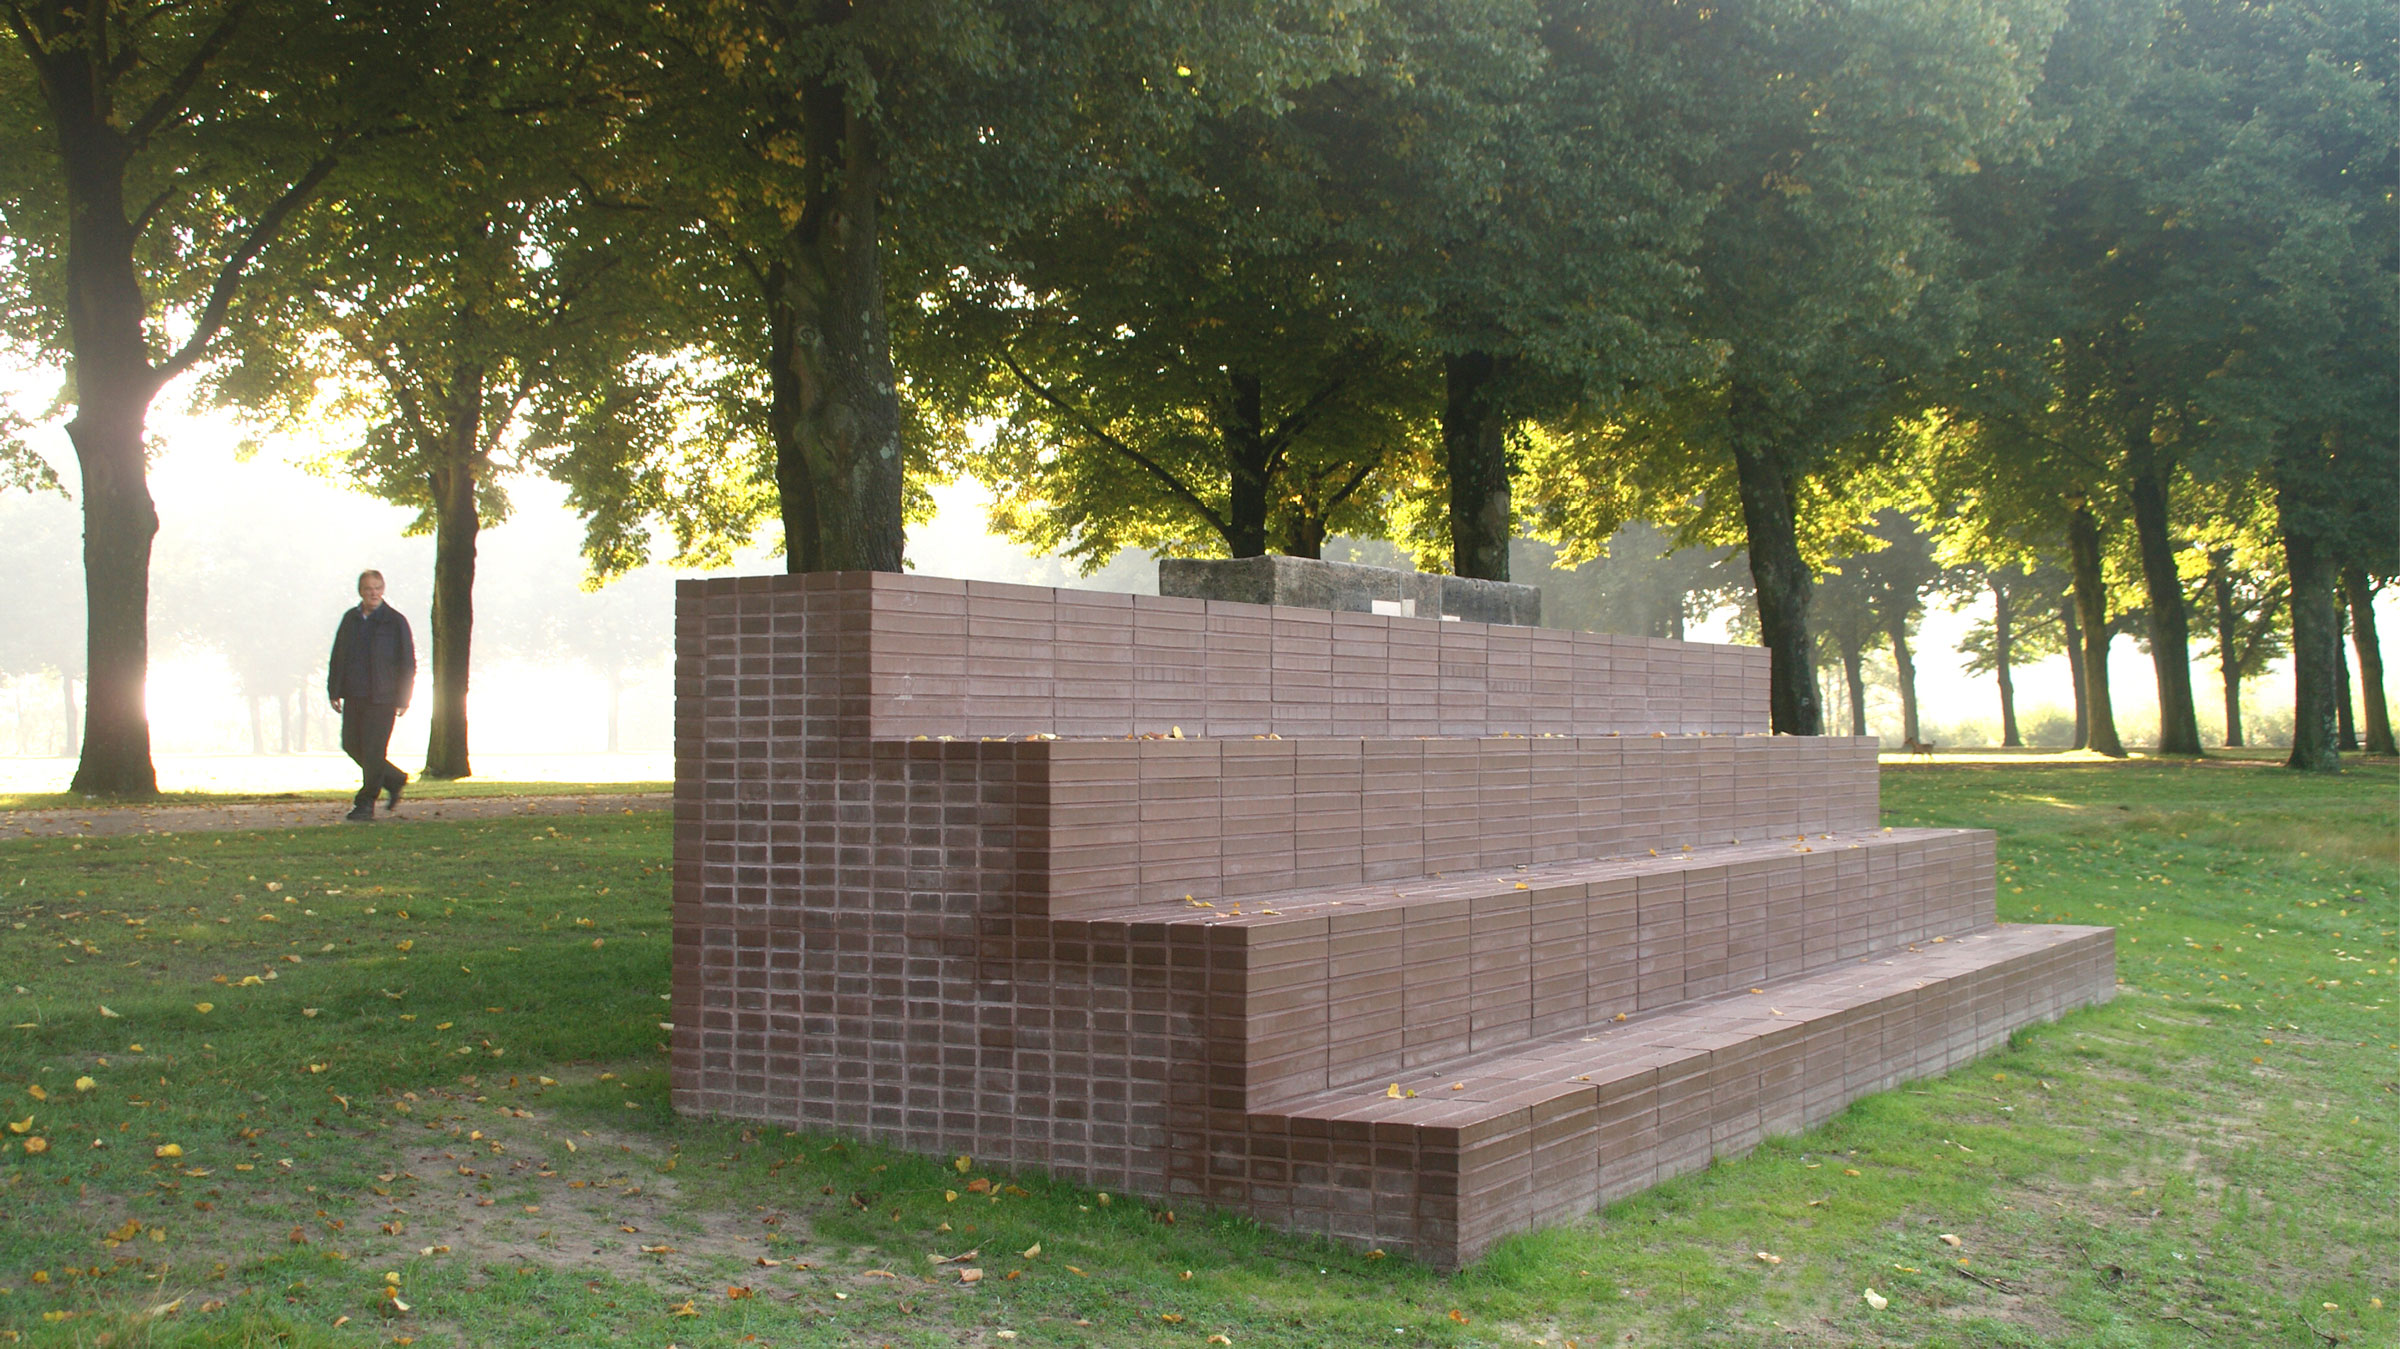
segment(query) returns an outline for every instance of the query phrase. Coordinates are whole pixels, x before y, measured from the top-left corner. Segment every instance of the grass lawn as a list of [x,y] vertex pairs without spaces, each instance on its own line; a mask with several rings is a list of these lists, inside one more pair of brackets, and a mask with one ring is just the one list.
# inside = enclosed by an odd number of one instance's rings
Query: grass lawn
[[0,843],[0,1345],[1132,1345],[2391,1344],[2400,1340],[2400,970],[2395,767],[2385,763],[2318,780],[2256,764],[1948,764],[1886,773],[1887,821],[1998,827],[2003,918],[2117,924],[2121,995],[1949,1076],[1864,1101],[1829,1124],[1550,1231],[1517,1237],[1455,1276],[1137,1200],[765,1127],[674,1117],[665,1107],[667,815]]
[[[352,800],[356,784],[344,788],[265,793],[237,792],[167,792],[146,800],[124,801],[85,797],[71,792],[0,792],[0,810],[37,810],[90,811]],[[672,792],[672,782],[518,782],[469,779],[446,781],[420,777],[411,780],[405,790],[406,799],[423,801],[502,797],[664,793]]]

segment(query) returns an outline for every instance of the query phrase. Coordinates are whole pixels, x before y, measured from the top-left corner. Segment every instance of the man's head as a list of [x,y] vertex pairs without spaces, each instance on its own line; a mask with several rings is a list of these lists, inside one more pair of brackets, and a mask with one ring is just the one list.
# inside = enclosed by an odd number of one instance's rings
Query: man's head
[[359,575],[357,586],[361,611],[370,613],[382,605],[385,586],[384,577],[379,570],[368,569]]

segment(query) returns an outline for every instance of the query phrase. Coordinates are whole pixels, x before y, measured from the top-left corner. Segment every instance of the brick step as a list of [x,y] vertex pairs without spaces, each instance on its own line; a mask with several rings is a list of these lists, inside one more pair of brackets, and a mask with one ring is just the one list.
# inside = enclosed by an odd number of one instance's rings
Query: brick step
[[1992,836],[1982,831],[1911,829],[1811,836],[1535,866],[1255,899],[1127,908],[1095,920],[1052,920],[1042,958],[1206,968],[1211,1106],[1253,1108],[1300,1093],[1389,1077],[1467,1054],[1505,1051],[1542,1036],[1821,970],[1870,952],[1975,929],[1992,921]]
[[2057,925],[1996,925],[1953,938],[1877,954],[1827,971],[1697,1000],[1491,1053],[1471,1053],[1395,1074],[1390,1083],[1301,1095],[1264,1110],[1210,1113],[1206,1140],[1174,1148],[1183,1166],[1169,1189],[1284,1226],[1409,1254],[1447,1268],[1475,1259],[1503,1234],[1592,1212],[1602,1204],[1826,1119],[1860,1096],[1955,1067],[2000,1044],[2015,1028],[2109,999],[2114,987],[2113,929]]

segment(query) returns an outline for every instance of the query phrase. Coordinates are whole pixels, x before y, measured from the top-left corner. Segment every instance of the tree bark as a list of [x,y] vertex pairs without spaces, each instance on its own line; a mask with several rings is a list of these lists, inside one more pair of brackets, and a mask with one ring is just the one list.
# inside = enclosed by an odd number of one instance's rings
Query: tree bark
[[2015,711],[2012,665],[2013,621],[2012,600],[2005,585],[1996,579],[1991,583],[1995,599],[1994,622],[1994,645],[1995,670],[1999,694],[2003,747],[2015,748],[2023,746]]
[[2352,682],[2344,639],[2348,634],[2348,616],[2339,589],[2338,571],[2335,576],[2333,669],[2335,678],[2336,744],[2342,752],[2357,752],[2360,748],[2353,706]]
[[1868,734],[1864,705],[1865,689],[1863,674],[1863,651],[1855,645],[1845,643],[1841,646],[1842,664],[1845,680],[1845,693],[1849,706],[1850,735],[1863,737]]
[[1891,641],[1902,708],[1903,743],[1922,743],[1921,727],[1916,687],[1913,655],[1906,634],[1906,621],[1904,615],[1892,622]]
[[1799,551],[1790,492],[1773,441],[1776,431],[1760,398],[1738,383],[1730,395],[1731,438],[1747,538],[1747,547],[1764,642],[1770,652],[1770,717],[1774,733],[1815,736],[1822,733],[1821,711],[1814,682],[1807,614],[1813,578]]
[[2076,619],[2076,593],[2071,587],[2059,599],[2059,628],[2065,640],[2058,644],[2066,649],[2066,678],[2076,694],[2076,737],[2068,749],[2089,749],[2093,738],[2093,720],[2090,716],[2089,690],[2083,682],[2083,624]]
[[1237,370],[1228,372],[1228,391],[1219,429],[1228,464],[1228,492],[1225,537],[1230,556],[1237,558],[1264,556],[1268,550],[1269,465],[1263,422],[1263,398],[1260,379],[1254,374]]
[[143,330],[146,308],[134,261],[136,232],[123,207],[127,149],[122,133],[106,124],[108,102],[90,62],[68,58],[43,70],[56,125],[70,220],[66,260],[67,318],[75,376],[76,415],[66,426],[78,460],[83,490],[87,631],[85,729],[71,790],[88,796],[147,797],[157,793],[146,708],[148,570],[159,518],[147,487],[144,433],[147,407],[160,383],[149,362]]
[[872,128],[833,81],[818,78],[799,91],[806,136],[807,188],[801,214],[763,274],[769,319],[770,420],[777,451],[777,473],[788,571],[901,570],[903,553],[901,418],[888,334],[879,235],[879,198],[885,166]]
[[2283,537],[2291,614],[2294,691],[2293,745],[2285,766],[2300,771],[2339,772],[2341,760],[2336,745],[2335,666],[2340,640],[2336,618],[2335,567],[2317,530],[2326,513],[2309,498],[2308,487],[2292,480],[2308,471],[2301,465],[2296,473],[2287,462],[2277,487],[2278,525]]
[[2087,504],[2072,507],[2068,528],[2072,580],[2084,649],[2083,670],[2088,748],[2110,757],[2127,757],[2114,724],[2108,673],[2108,650],[2112,634],[2108,618],[2099,527]]
[[451,383],[445,438],[428,479],[435,515],[435,571],[429,626],[431,635],[432,704],[424,776],[441,780],[470,777],[468,708],[473,622],[473,588],[476,575],[480,521],[477,488],[486,471],[482,443],[483,371],[476,366],[457,370]]
[[76,678],[62,671],[60,677],[63,715],[59,751],[61,757],[75,757],[78,753],[80,743],[78,737],[79,716],[78,703],[75,690]]
[[2149,616],[2149,641],[2159,693],[2159,754],[2192,757],[2202,756],[2191,677],[2188,620],[2171,531],[2168,476],[2172,467],[2145,452],[2131,484],[2131,501]]
[[1513,533],[1513,509],[1506,447],[1507,415],[1501,392],[1504,363],[1488,353],[1474,352],[1444,357],[1445,399],[1442,427],[1444,464],[1449,486],[1454,575],[1507,582],[1510,576],[1509,544]]
[[2071,590],[2060,597],[2059,612],[2062,625],[2063,645],[2069,666],[2074,706],[2072,748],[2079,751],[2089,747],[2088,685],[2085,676],[2084,653],[2076,597]]
[[2214,601],[2226,726],[2224,743],[2227,748],[2244,747],[2241,701],[2241,675],[2238,620],[2236,614],[2230,570],[2232,549],[2217,549],[2210,554],[2210,584]]
[[2372,605],[2375,594],[2363,568],[2353,563],[2340,568],[2340,583],[2349,612],[2352,638],[2358,660],[2359,686],[2364,722],[2364,752],[2381,755],[2400,754],[2400,747],[2396,747],[2384,689],[2384,672]]

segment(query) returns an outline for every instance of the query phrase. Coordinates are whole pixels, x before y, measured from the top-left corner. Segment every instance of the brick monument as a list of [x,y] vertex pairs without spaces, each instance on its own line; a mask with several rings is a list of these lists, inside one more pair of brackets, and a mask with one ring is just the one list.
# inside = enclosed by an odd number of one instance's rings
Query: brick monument
[[1985,831],[1880,828],[1873,740],[1768,736],[1763,650],[1396,615],[843,572],[681,582],[677,608],[673,1098],[677,1109],[849,1132],[906,1148],[1044,1170],[1100,1188],[1240,1210],[1264,1222],[1456,1267],[1510,1232],[1560,1219],[1827,1118],[1857,1097],[1967,1062],[2019,1027],[2112,996],[2112,929],[1995,924],[1993,838]]

